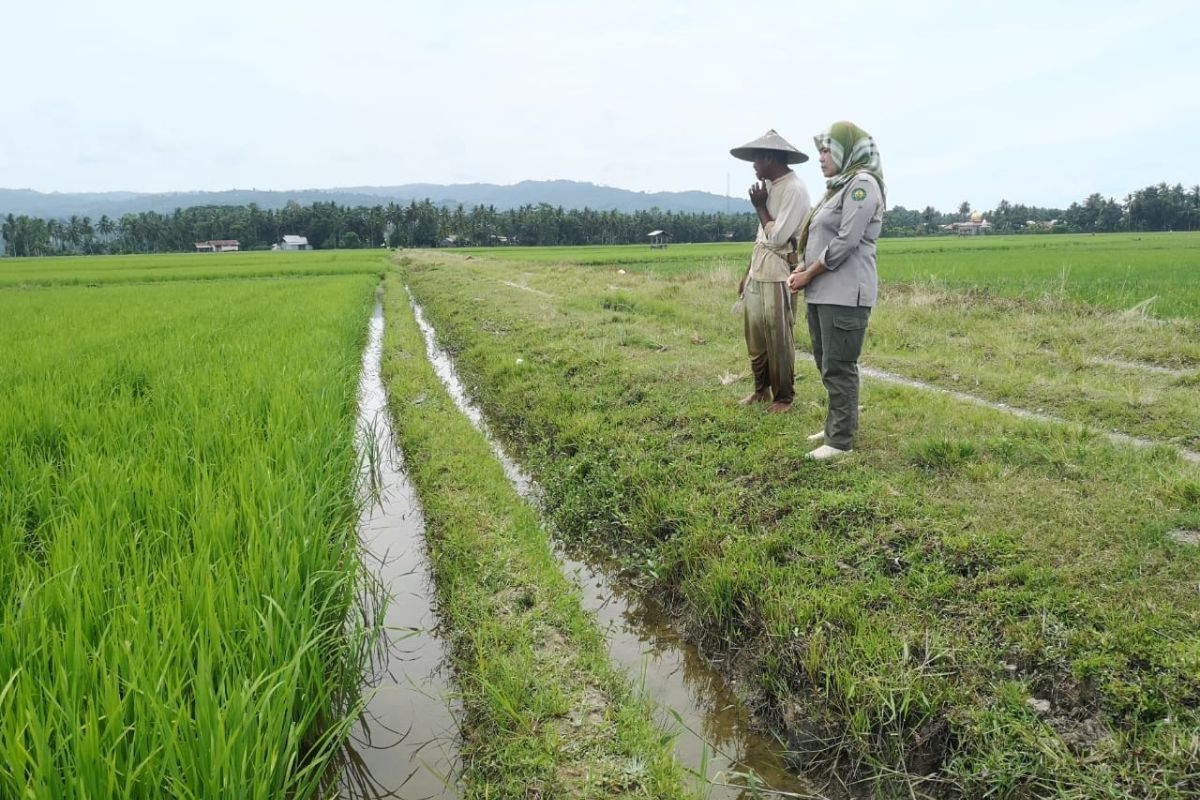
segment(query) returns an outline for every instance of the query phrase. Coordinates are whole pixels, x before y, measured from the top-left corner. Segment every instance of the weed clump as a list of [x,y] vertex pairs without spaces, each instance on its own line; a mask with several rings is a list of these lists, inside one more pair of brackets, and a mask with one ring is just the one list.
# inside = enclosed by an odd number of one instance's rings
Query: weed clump
[[948,470],[958,468],[975,459],[979,452],[977,445],[968,441],[959,441],[942,438],[928,438],[909,445],[906,452],[909,461],[917,467],[928,470]]

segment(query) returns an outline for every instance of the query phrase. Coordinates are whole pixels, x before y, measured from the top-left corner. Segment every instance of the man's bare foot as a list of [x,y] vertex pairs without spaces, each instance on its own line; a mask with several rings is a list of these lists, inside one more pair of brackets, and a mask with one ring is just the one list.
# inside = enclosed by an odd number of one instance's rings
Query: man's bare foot
[[783,413],[789,411],[791,408],[791,402],[782,402],[776,401],[766,408],[766,413]]
[[766,392],[755,392],[743,398],[739,401],[741,405],[748,406],[753,404],[770,402],[771,398],[770,391]]

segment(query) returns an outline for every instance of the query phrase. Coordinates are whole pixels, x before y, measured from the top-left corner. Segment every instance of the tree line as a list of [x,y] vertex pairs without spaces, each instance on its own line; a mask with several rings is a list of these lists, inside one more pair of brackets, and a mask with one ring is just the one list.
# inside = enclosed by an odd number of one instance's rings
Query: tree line
[[[646,242],[650,230],[666,230],[674,242],[750,241],[755,235],[758,220],[753,213],[688,213],[653,210],[633,212],[563,209],[545,203],[500,211],[491,206],[445,208],[428,200],[403,205],[341,206],[335,203],[290,204],[280,209],[262,209],[257,206],[194,206],[165,214],[155,212],[127,213],[118,218],[77,216],[58,220],[8,214],[0,224],[4,256],[189,252],[198,241],[238,239],[242,250],[269,249],[286,234],[305,236],[314,248],[481,246],[501,244],[548,245],[625,244]],[[1000,201],[996,208],[983,212],[995,233],[1200,230],[1200,187],[1169,186],[1163,183],[1133,192],[1121,202],[1095,194],[1065,209],[1043,208]],[[941,235],[946,224],[964,220],[972,210],[966,201],[955,212],[943,213],[929,206],[919,211],[897,206],[886,211],[883,236]]]
[[[1200,230],[1200,184],[1186,191],[1181,183],[1171,186],[1162,183],[1132,192],[1122,202],[1093,193],[1082,202],[1073,203],[1066,209],[1044,208],[1000,201],[995,208],[983,212],[981,216],[990,223],[994,233],[1090,233],[1136,231]],[[898,206],[887,210],[883,236],[917,236],[942,234],[944,225],[965,220],[971,213],[970,202],[963,202],[955,213],[943,213],[931,207],[918,211]]]
[[8,215],[0,224],[5,256],[184,252],[193,250],[195,243],[213,240],[238,240],[242,250],[269,249],[287,234],[305,236],[313,248],[406,247],[513,244],[531,245],[618,244],[645,242],[651,230],[668,230],[674,241],[691,242],[753,239],[758,219],[751,213],[681,213],[653,210],[628,213],[588,209],[570,210],[542,204],[501,211],[492,206],[447,208],[428,200],[401,205],[351,207],[319,202],[306,207],[292,203],[277,211],[249,206],[201,206],[177,209],[171,215],[154,212],[128,213],[115,220],[103,215],[99,220],[76,216],[61,220]]

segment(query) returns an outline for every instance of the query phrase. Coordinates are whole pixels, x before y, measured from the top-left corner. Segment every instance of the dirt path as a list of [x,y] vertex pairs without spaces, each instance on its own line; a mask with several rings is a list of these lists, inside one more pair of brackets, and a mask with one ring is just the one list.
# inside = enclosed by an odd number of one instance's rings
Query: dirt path
[[[1043,413],[992,401],[960,391],[945,389],[931,384],[860,364],[861,375],[877,380],[916,389],[947,395],[957,400],[989,408],[1011,414],[1020,418],[1063,425],[1080,425],[1069,420]],[[1191,463],[1200,464],[1200,453],[1171,443],[1133,436],[1116,431],[1100,430],[1091,426],[1081,425],[1084,429],[1097,431],[1116,444],[1144,447],[1163,446],[1172,448],[1183,458]],[[811,354],[797,351],[797,356],[811,359]]]

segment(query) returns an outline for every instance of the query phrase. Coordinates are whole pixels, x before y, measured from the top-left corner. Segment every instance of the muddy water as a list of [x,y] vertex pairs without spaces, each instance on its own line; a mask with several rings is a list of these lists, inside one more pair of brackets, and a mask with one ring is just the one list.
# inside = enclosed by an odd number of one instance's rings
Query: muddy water
[[352,733],[340,794],[342,798],[456,798],[457,729],[443,642],[434,635],[437,622],[432,605],[433,587],[424,547],[424,524],[417,496],[405,473],[393,438],[380,371],[384,314],[378,305],[372,314],[359,387],[359,425],[357,443],[363,470],[364,507],[359,526],[366,564],[389,597],[384,614],[385,637],[373,654],[370,672],[364,679],[364,693],[376,692]]
[[791,772],[783,758],[783,747],[776,741],[751,729],[749,715],[723,676],[672,627],[669,617],[653,600],[610,580],[605,567],[559,555],[565,571],[574,576],[584,591],[584,606],[596,615],[609,643],[610,654],[633,677],[634,683],[663,710],[662,720],[669,729],[678,729],[677,756],[692,771],[706,773],[705,777],[714,784],[706,797],[747,799],[755,796],[747,787],[753,781],[760,791],[771,789],[784,796],[819,797],[813,785]]
[[[613,581],[606,566],[583,555],[556,552],[565,573],[573,577],[581,587],[584,606],[596,616],[609,644],[610,656],[626,670],[635,685],[659,707],[661,724],[676,733],[676,753],[681,764],[703,778],[704,796],[716,800],[748,800],[754,796],[820,798],[813,784],[791,773],[785,763],[781,744],[752,730],[749,716],[721,674],[673,629],[667,616],[656,604]],[[413,311],[425,339],[429,360],[457,405],[489,440],[508,477],[522,496],[537,504],[540,492],[535,482],[506,453],[490,431],[480,410],[470,401],[448,354],[437,345],[436,336],[418,304],[410,299]]]

